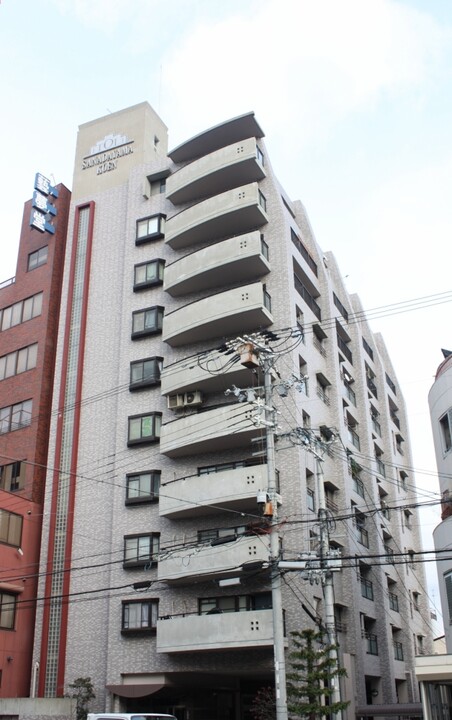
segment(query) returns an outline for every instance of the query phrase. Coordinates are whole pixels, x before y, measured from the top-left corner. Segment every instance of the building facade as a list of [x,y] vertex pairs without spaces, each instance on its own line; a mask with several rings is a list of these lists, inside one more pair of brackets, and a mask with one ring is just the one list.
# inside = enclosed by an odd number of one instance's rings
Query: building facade
[[450,352],[443,351],[444,359],[437,369],[434,383],[429,393],[429,403],[434,443],[442,503],[441,521],[433,533],[434,542],[437,553],[437,568],[447,653],[452,654],[452,561],[449,556],[452,548],[452,401],[452,356]]
[[63,185],[57,187],[58,197],[53,203],[57,218],[52,225],[54,232],[40,231],[30,225],[32,200],[25,204],[20,240],[16,276],[0,284],[0,671],[0,697],[25,697],[29,695],[32,678],[32,660],[35,607],[38,579],[39,556],[56,345],[70,193]]
[[[382,338],[370,330],[358,298],[347,293],[333,255],[318,248],[302,203],[290,201],[273,174],[259,125],[251,112],[210,129],[167,152],[167,128],[146,102],[79,127],[60,319],[46,490],[46,505],[35,652],[39,696],[62,696],[74,678],[90,676],[97,696],[92,709],[171,711],[179,718],[246,718],[258,688],[273,684],[273,630],[269,525],[257,500],[268,490],[266,428],[262,413],[262,371],[259,360],[242,364],[237,348],[250,333],[274,353],[272,404],[279,413],[275,438],[278,487],[278,528],[281,560],[293,560],[319,549],[319,495],[325,496],[331,545],[342,554],[342,571],[334,573],[335,613],[341,663],[347,670],[341,693],[349,702],[349,718],[363,705],[418,701],[413,655],[431,647],[429,612],[422,565],[416,562],[420,544],[407,422],[403,399]],[[290,647],[290,633],[324,619],[322,586],[293,571],[281,577],[286,645]],[[301,438],[314,438],[324,451],[320,481],[316,460]]]

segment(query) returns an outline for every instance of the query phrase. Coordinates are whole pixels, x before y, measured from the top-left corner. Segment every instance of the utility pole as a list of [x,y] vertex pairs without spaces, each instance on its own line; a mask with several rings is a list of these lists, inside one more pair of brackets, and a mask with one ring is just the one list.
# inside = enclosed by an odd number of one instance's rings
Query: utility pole
[[[276,411],[272,405],[272,372],[277,356],[262,342],[255,337],[238,338],[238,345],[237,349],[241,357],[242,364],[251,367],[255,359],[255,366],[259,365],[263,372],[264,378],[264,402],[265,418],[263,422],[259,415],[256,419],[256,423],[265,425],[266,439],[267,473],[267,496],[271,512],[270,555],[272,602],[272,614],[274,649],[274,669],[276,712],[276,720],[288,720],[287,704],[286,673],[283,614],[281,584],[281,574],[279,569],[280,553],[280,538],[278,530],[278,498],[276,476],[275,449]],[[257,407],[262,410],[262,403],[256,402]],[[257,349],[259,358],[254,354]]]

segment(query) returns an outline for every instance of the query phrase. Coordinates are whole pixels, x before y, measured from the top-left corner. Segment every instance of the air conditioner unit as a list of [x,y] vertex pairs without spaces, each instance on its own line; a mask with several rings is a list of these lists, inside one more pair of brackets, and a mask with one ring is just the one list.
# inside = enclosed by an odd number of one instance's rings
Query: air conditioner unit
[[176,394],[174,395],[170,395],[167,399],[167,403],[168,409],[176,409],[184,407],[185,401],[184,403],[185,397],[183,394]]
[[183,399],[184,397],[184,406],[194,406],[201,405],[203,401],[202,394],[200,391],[191,391],[193,392],[188,392],[184,394]]

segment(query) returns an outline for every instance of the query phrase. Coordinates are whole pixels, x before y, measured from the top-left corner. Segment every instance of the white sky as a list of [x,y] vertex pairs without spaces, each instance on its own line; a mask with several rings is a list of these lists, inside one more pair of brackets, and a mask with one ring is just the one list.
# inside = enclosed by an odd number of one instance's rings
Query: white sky
[[[350,292],[357,292],[366,310],[452,290],[450,239],[452,224],[452,146],[449,139],[452,125],[452,1],[444,0],[41,0],[0,0],[0,132],[1,142],[0,213],[2,232],[0,250],[0,281],[14,275],[23,204],[31,195],[36,170],[71,188],[77,125],[147,99],[170,129],[170,146],[231,117],[253,110],[266,135],[266,143],[274,169],[291,198],[304,201],[319,245],[335,253]],[[427,396],[444,347],[452,349],[450,295],[443,301],[408,313],[372,320],[373,331],[382,331],[407,403],[413,447],[418,488],[422,491],[437,491]],[[425,549],[432,548],[431,532],[439,520],[439,506],[422,514]],[[427,565],[429,589],[440,608],[433,564]]]

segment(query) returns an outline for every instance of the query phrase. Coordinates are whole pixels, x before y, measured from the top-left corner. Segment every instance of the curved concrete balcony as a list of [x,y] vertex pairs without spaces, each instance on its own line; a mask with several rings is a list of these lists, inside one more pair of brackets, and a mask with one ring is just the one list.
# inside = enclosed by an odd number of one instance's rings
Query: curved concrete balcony
[[256,182],[224,192],[198,203],[178,213],[167,220],[165,228],[165,241],[174,249],[180,249],[203,242],[213,242],[219,239],[238,234],[242,234],[258,228],[268,222],[268,217],[265,211],[265,200]]
[[263,276],[270,271],[270,265],[268,261],[268,248],[258,230],[248,234],[237,236],[206,247],[183,257],[165,267],[164,282],[164,288],[172,297],[218,287],[233,283],[248,282]]
[[170,554],[166,557],[160,556],[158,564],[158,580],[170,583],[186,583],[195,580],[199,581],[237,577],[248,571],[241,567],[251,563],[268,563],[270,550],[270,540],[268,535],[251,535],[249,536],[241,536],[230,542],[217,545],[196,545],[196,547],[180,548]]
[[258,158],[259,152],[255,138],[250,138],[220,149],[208,155],[204,156],[181,168],[167,179],[166,186],[166,197],[176,204],[191,202],[199,198],[211,196],[241,185],[261,180],[265,177],[266,173]]
[[212,650],[268,648],[273,648],[273,622],[271,609],[242,612],[206,615],[169,618],[159,620],[157,624],[157,652],[177,653]]
[[169,313],[164,316],[162,336],[164,341],[174,347],[204,341],[210,341],[214,338],[226,336],[266,327],[272,324],[273,319],[268,307],[270,303],[270,299],[261,282],[251,284],[219,293],[186,305]]
[[252,423],[255,413],[254,405],[235,403],[230,405],[226,405],[201,412],[190,414],[165,424],[161,427],[160,442],[160,452],[170,457],[176,457],[204,452],[209,452],[237,447],[249,447],[251,439],[260,435],[261,429]]
[[185,358],[166,367],[161,371],[161,395],[165,395],[199,390],[203,392],[210,392],[223,391],[234,384],[238,387],[248,387],[254,385],[256,381],[256,376],[251,374],[251,370],[241,365],[238,355],[234,353],[220,353],[216,350],[194,357]]
[[231,119],[207,130],[191,138],[167,153],[174,163],[183,163],[213,152],[221,148],[251,137],[256,137],[260,138],[265,135],[256,120],[253,112],[251,112]]
[[201,516],[212,512],[212,506],[220,506],[225,509],[243,511],[250,509],[256,512],[257,491],[266,491],[268,485],[267,464],[242,467],[183,478],[163,484],[160,489],[159,504],[159,512],[161,516],[172,518]]

